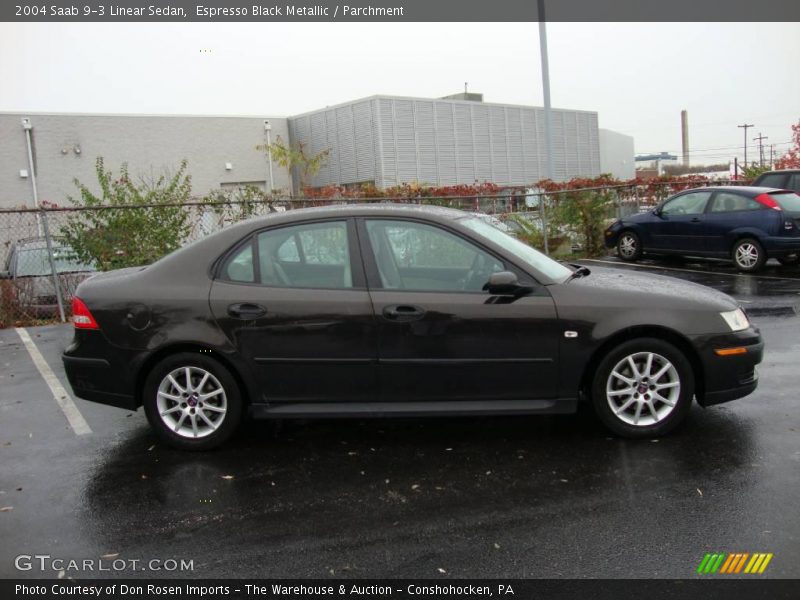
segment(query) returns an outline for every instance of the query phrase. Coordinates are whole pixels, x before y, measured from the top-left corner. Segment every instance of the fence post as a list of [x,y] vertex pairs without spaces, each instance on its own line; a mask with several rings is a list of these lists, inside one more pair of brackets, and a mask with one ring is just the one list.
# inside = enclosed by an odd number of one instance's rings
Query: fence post
[[542,225],[544,251],[546,255],[549,255],[549,251],[548,232],[546,211],[545,206],[547,198],[547,194],[541,194],[539,206]]
[[66,322],[62,293],[54,256],[52,240],[50,235],[47,217],[47,212],[41,209],[40,213],[42,226],[44,235],[46,241],[48,257],[50,265],[59,310],[60,318],[62,323]]

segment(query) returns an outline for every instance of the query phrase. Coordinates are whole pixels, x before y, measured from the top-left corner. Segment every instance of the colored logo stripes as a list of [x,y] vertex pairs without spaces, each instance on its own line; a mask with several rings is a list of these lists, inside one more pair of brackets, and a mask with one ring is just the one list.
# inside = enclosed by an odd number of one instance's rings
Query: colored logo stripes
[[773,553],[706,553],[703,559],[697,569],[697,574],[762,574],[765,570],[773,557]]

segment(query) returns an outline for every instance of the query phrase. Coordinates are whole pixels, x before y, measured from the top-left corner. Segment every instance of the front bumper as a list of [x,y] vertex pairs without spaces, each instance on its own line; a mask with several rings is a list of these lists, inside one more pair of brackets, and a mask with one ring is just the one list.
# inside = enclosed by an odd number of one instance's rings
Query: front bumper
[[608,227],[604,232],[604,244],[606,248],[612,249],[616,247],[621,229],[621,226],[616,223]]
[[[702,406],[709,406],[741,398],[753,392],[758,384],[757,366],[763,359],[764,344],[758,328],[751,327],[742,331],[693,337],[693,342],[698,351],[703,370],[702,382],[697,391],[697,401]],[[743,353],[724,356],[720,356],[715,350],[744,348]]]

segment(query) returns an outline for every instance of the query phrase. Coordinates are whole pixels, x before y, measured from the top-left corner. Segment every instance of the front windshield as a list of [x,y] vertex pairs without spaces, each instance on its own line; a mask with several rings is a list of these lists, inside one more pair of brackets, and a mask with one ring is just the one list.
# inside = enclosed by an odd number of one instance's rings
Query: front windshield
[[482,220],[474,217],[465,217],[457,220],[463,225],[476,232],[485,238],[501,246],[525,263],[555,281],[564,281],[573,273],[571,269],[555,261],[519,240],[503,232]]

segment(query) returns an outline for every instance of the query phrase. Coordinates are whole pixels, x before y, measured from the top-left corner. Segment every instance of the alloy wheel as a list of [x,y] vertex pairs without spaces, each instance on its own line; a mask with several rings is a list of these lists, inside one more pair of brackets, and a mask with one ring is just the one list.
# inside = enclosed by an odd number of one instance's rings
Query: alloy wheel
[[622,256],[626,258],[631,258],[635,256],[638,250],[637,245],[637,241],[635,237],[629,234],[625,234],[620,240],[619,245],[619,251]]
[[751,269],[759,262],[759,249],[753,244],[749,242],[741,243],[736,249],[735,256],[736,263],[743,269]]
[[621,359],[610,372],[606,386],[606,398],[613,414],[620,420],[629,425],[644,427],[654,425],[666,419],[672,412],[679,400],[681,384],[678,372],[674,365],[664,356],[651,352],[636,352]]
[[185,366],[173,370],[162,379],[157,391],[156,406],[159,416],[168,429],[182,437],[191,438],[202,438],[215,432],[224,422],[227,411],[227,399],[225,391],[219,380],[207,370],[194,366]]

